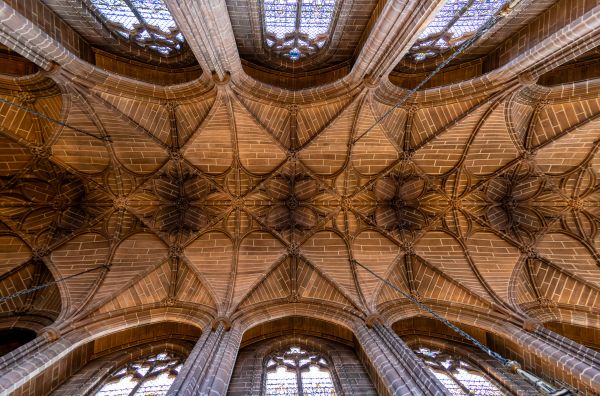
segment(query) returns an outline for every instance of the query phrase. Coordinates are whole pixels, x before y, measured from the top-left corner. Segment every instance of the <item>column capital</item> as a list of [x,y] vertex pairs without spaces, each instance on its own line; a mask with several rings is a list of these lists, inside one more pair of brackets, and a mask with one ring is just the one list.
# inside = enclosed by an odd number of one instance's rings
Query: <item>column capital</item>
[[216,331],[220,324],[222,324],[224,329],[226,332],[230,330],[232,325],[232,324],[229,318],[225,317],[218,317],[214,319],[213,320],[211,324],[211,329],[212,331]]

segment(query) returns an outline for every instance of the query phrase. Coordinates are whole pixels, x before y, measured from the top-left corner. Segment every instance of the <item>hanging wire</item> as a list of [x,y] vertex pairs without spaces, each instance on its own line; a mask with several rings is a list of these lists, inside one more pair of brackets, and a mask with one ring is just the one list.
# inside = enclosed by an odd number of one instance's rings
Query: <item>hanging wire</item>
[[[427,83],[440,71],[475,42],[499,20],[502,19],[507,12],[507,5],[495,14],[489,17],[483,25],[481,25],[474,35],[468,39],[456,50],[439,64],[435,69],[413,88],[404,94],[398,102],[390,108],[360,135],[352,141],[352,145],[356,143],[370,131],[392,113],[396,109],[405,103],[408,98],[409,98]],[[487,354],[505,366],[512,362],[481,343],[476,339],[425,305],[420,302],[411,295],[403,291],[356,260],[352,260],[355,264],[361,267],[386,284],[401,294],[421,309],[429,313],[436,319],[441,322],[454,331],[470,341]],[[458,14],[464,13],[463,8],[456,13]]]
[[469,47],[494,25],[498,20],[502,19],[507,12],[504,7],[494,15],[493,15],[482,25],[480,27],[473,36],[468,39],[455,51],[443,61],[427,76],[416,86],[404,94],[398,102],[390,108],[369,127],[365,131],[352,141],[352,145],[356,143],[366,135],[370,131],[389,116],[393,111],[401,106],[415,93],[434,77],[435,75]]
[[87,273],[103,268],[108,269],[108,265],[101,265],[69,276],[40,285],[26,289],[20,291],[7,296],[0,297],[0,303],[16,298],[22,295],[28,294],[68,280]]
[[59,125],[77,132],[99,140],[111,142],[110,136],[98,136],[92,133],[88,132],[76,127],[74,127],[59,120],[57,120],[47,115],[32,109],[26,107],[8,100],[0,97],[0,102],[7,104],[25,111],[36,116],[44,119],[48,121]]
[[565,388],[558,390],[538,377],[520,368],[520,365],[516,362],[508,359],[499,354],[480,342],[469,334],[458,327],[418,300],[410,294],[405,292],[395,285],[356,260],[351,260],[352,263],[359,266],[410,301],[422,310],[427,312],[440,322],[473,343],[477,347],[488,355],[496,360],[511,371],[517,374],[523,378],[528,382],[547,395],[554,396],[568,396],[573,394],[569,390]]
[[390,282],[356,260],[353,260],[354,263],[367,271],[416,305],[421,309],[431,314],[436,319],[462,336],[470,341],[487,354],[498,361],[503,365],[506,366],[510,361],[488,347],[484,345],[476,339],[437,313],[426,305],[417,300],[415,297],[410,294],[405,292]]

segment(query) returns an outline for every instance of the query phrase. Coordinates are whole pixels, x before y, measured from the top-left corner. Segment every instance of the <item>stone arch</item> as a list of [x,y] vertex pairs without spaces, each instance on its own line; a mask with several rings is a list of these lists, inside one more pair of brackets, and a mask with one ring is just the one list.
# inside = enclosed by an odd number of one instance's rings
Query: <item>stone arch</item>
[[360,348],[357,344],[353,331],[348,327],[329,321],[312,317],[294,315],[263,322],[247,329],[244,333],[229,389],[230,392],[242,394],[262,394],[265,384],[265,366],[270,355],[275,352],[294,346],[317,353],[325,357],[330,366],[332,376],[335,387],[347,394],[376,395],[375,390],[357,352]]
[[63,383],[53,391],[58,394],[86,394],[97,389],[112,372],[132,360],[164,351],[174,353],[183,358],[187,356],[202,333],[201,329],[195,325],[170,321],[155,322],[131,327],[95,338],[79,346],[73,353],[79,357],[78,365],[70,375],[62,379]]
[[280,304],[261,307],[260,310],[252,310],[244,311],[241,315],[235,314],[232,319],[239,321],[242,330],[245,331],[251,328],[273,320],[287,318],[294,316],[299,316],[329,322],[347,329],[353,329],[356,324],[362,320],[362,316],[357,312],[352,312],[338,308],[340,307],[308,302],[299,302],[293,304],[293,309],[291,312],[288,306]]
[[420,335],[415,335],[402,338],[409,348],[414,349],[420,347],[425,347],[459,356],[461,360],[465,361],[483,374],[495,385],[508,393],[512,393],[517,394],[524,391],[528,392],[532,394],[537,394],[535,390],[527,384],[524,380],[509,372],[498,362],[483,353],[468,346],[451,341],[439,338]]
[[[43,328],[52,324],[58,317],[62,308],[62,299],[58,286],[53,283],[56,279],[42,260],[31,258],[15,265],[6,271],[0,274],[0,294],[5,297],[10,297],[0,305],[0,328],[18,327],[38,332]],[[36,288],[47,284],[48,286],[37,289]]]

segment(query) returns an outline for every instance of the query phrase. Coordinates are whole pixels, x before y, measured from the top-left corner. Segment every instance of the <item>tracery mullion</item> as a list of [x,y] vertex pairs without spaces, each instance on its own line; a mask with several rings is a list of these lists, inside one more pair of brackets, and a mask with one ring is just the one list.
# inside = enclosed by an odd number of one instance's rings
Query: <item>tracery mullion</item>
[[297,47],[299,46],[299,41],[298,43],[300,31],[301,18],[303,6],[303,0],[298,0],[296,10],[295,30],[294,39],[294,46]]
[[472,394],[470,389],[465,386],[460,380],[456,378],[452,372],[443,365],[439,363],[439,365],[447,376],[459,386],[461,390],[467,394],[467,395],[471,395]]
[[295,364],[296,378],[298,391],[298,395],[300,396],[304,396],[302,381],[300,366],[300,360],[297,355],[294,360]]
[[129,396],[134,396],[135,394],[143,384],[149,375],[149,374],[153,373],[153,371],[155,368],[157,364],[157,360],[155,360],[150,368],[137,383],[129,394]]
[[151,32],[150,26],[143,16],[131,2],[130,0],[123,0],[130,9],[132,12],[138,19],[155,42],[158,42],[158,38],[155,33]]
[[448,30],[452,28],[457,21],[464,15],[473,4],[476,0],[469,0],[459,11],[455,13],[453,17],[446,25],[438,35],[438,38],[432,43],[431,43],[429,47],[434,47],[444,34],[448,32]]

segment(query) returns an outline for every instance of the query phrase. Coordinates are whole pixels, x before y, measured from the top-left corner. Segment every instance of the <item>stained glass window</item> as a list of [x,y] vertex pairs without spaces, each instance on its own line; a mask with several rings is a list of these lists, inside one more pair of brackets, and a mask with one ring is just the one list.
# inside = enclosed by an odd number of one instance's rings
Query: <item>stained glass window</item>
[[289,349],[272,355],[267,359],[266,368],[266,378],[264,392],[265,396],[334,396],[336,393],[328,361],[322,356],[317,353],[309,352],[297,347],[290,347]]
[[313,55],[323,48],[328,40],[336,7],[336,0],[264,0],[263,4],[264,18],[264,34],[266,47],[275,53],[293,61]]
[[160,396],[165,395],[177,376],[184,360],[180,357],[166,352],[155,355],[149,356],[130,362],[113,372],[103,384],[100,389],[96,392],[95,396],[124,396],[129,395]]
[[437,350],[433,350],[426,348],[420,348],[414,351],[426,364],[431,371],[448,390],[453,395],[471,395],[494,396],[502,396],[505,394],[482,373],[479,369],[463,360],[459,357],[450,355]]
[[184,39],[167,8],[162,0],[90,0],[103,17],[107,26],[124,38],[134,42],[141,46],[155,51],[163,55],[169,55],[181,50]]
[[508,0],[447,0],[435,17],[421,34],[409,51],[409,56],[414,61],[421,61],[438,56],[458,46],[473,36],[478,29],[492,16],[496,14]]

